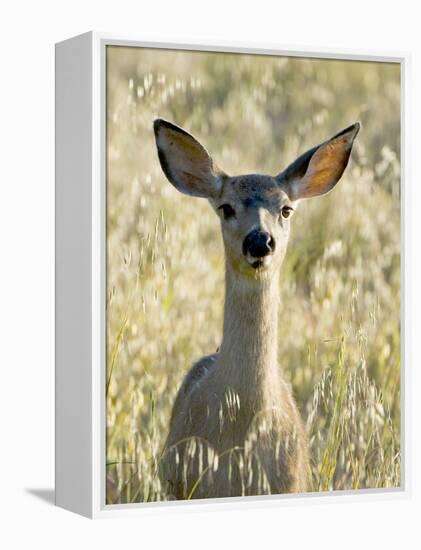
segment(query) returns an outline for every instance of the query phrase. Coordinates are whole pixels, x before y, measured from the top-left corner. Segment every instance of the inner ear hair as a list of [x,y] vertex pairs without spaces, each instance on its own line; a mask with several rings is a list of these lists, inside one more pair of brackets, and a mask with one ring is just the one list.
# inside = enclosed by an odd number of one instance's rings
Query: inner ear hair
[[208,198],[217,197],[221,190],[222,184],[219,170],[215,168],[211,156],[203,145],[195,138],[185,130],[164,119],[156,119],[154,123],[154,130],[159,160],[163,171],[169,181],[182,193],[198,197]]
[[300,156],[276,177],[279,182],[288,194],[291,200],[296,200],[313,197],[327,193],[334,187],[341,177],[348,163],[353,144],[361,125],[357,122],[341,131],[325,142],[309,150]]

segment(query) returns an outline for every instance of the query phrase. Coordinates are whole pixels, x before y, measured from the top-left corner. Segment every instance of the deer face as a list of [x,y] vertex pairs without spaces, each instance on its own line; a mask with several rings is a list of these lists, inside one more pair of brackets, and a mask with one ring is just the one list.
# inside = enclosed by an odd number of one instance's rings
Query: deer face
[[220,218],[227,261],[236,272],[257,278],[278,268],[285,254],[290,232],[290,220],[300,200],[324,194],[333,188],[342,175],[348,162],[354,140],[359,130],[357,123],[303,154],[277,176],[254,174],[231,177],[215,167],[211,157],[204,147],[192,136],[184,130],[162,119],[153,122],[159,158],[163,170],[169,181],[180,191],[186,194],[208,199]]
[[296,202],[290,200],[288,195],[276,179],[265,175],[254,174],[235,177],[224,177],[221,195],[216,199],[211,199],[210,202],[220,218],[223,238],[227,259],[235,270],[247,275],[255,276],[269,270],[277,268],[284,257],[288,241],[290,228],[290,220],[296,207]]

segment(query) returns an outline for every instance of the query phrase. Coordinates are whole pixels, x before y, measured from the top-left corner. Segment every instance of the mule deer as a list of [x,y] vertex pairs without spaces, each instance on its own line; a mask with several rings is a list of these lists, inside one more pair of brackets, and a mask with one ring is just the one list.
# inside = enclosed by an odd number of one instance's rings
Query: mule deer
[[208,199],[220,219],[225,252],[226,282],[222,344],[218,352],[203,358],[190,369],[180,388],[173,408],[168,437],[162,461],[162,478],[172,496],[178,499],[300,492],[309,490],[309,453],[305,429],[291,391],[278,365],[278,325],[279,273],[288,243],[291,219],[300,200],[325,194],[335,186],[346,168],[354,140],[359,130],[359,123],[352,125],[321,144],[306,152],[276,176],[253,174],[230,177],[215,166],[207,150],[188,132],[165,120],[158,119],[153,123],[160,164],[168,180],[182,193]]

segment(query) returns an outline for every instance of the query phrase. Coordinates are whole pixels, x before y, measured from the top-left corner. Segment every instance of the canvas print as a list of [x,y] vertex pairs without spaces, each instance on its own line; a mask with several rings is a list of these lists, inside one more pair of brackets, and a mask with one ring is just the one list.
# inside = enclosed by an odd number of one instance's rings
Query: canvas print
[[394,63],[108,46],[106,56],[107,332],[106,389],[106,504],[112,504],[395,488],[401,484],[400,329],[400,64]]

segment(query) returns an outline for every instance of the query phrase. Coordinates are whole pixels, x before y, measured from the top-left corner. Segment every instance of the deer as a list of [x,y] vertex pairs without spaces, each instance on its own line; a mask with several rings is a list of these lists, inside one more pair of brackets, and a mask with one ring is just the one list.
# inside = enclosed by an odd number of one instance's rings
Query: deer
[[179,389],[173,406],[168,434],[160,466],[160,475],[170,499],[213,498],[307,492],[311,490],[311,478],[309,444],[304,423],[284,373],[284,366],[278,364],[278,312],[280,301],[280,270],[286,253],[292,219],[300,201],[326,194],[333,189],[345,171],[360,125],[358,121],[327,140],[305,152],[275,176],[257,173],[231,176],[218,167],[205,147],[186,130],[160,117],[153,122],[158,158],[163,172],[170,183],[183,194],[207,200],[219,218],[225,255],[225,292],[222,342],[217,352],[203,357],[189,369]]

